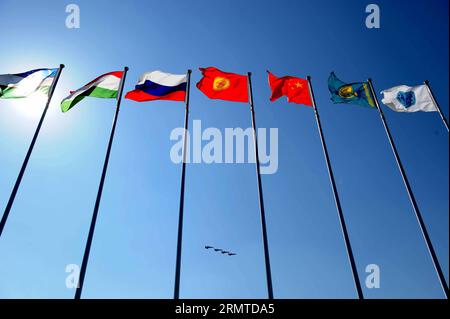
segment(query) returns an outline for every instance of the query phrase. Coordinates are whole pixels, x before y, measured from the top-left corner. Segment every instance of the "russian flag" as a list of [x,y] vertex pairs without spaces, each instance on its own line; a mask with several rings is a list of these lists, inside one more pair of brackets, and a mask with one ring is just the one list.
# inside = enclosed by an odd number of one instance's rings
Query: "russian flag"
[[187,76],[167,73],[159,71],[145,72],[140,78],[134,90],[131,91],[126,94],[125,98],[139,102],[147,101],[162,100],[185,101],[187,82]]

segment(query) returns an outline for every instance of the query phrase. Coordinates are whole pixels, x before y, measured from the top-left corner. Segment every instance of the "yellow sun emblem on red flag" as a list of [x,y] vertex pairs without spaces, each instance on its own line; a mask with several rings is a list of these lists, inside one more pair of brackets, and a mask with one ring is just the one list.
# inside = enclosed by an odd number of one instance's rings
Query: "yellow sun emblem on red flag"
[[213,82],[213,88],[215,91],[219,91],[227,89],[230,87],[230,80],[226,78],[222,77],[216,77]]

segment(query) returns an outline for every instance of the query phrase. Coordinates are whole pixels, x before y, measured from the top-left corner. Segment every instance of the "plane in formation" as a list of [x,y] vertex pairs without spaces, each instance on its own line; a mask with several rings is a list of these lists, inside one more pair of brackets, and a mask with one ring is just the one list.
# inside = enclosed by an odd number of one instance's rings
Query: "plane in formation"
[[218,248],[216,248],[212,246],[205,246],[204,248],[208,250],[211,249],[212,249],[216,252],[221,252],[223,254],[227,254],[229,256],[233,256],[238,254],[236,253],[231,252]]

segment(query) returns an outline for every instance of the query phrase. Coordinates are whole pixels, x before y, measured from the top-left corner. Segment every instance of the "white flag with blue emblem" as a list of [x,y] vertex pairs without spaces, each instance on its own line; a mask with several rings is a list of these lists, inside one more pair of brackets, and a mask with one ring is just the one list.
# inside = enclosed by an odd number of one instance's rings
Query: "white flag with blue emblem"
[[382,103],[386,105],[394,111],[399,112],[415,112],[419,111],[430,112],[437,111],[426,85],[422,85],[411,87],[405,85],[401,85],[382,91],[383,96]]

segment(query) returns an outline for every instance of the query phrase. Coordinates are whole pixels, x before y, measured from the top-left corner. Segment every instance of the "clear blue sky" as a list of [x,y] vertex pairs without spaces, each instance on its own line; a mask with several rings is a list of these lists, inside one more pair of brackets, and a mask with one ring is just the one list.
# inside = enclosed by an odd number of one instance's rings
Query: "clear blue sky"
[[[197,67],[215,66],[230,72],[253,72],[256,118],[258,127],[279,128],[279,168],[276,174],[262,176],[275,298],[352,298],[356,297],[312,109],[281,100],[270,104],[266,68],[278,75],[311,76],[359,273],[364,281],[366,264],[376,263],[381,267],[381,289],[363,289],[367,298],[441,298],[442,293],[377,111],[351,105],[332,105],[327,87],[327,77],[332,70],[344,81],[362,81],[372,76],[376,92],[399,84],[416,85],[428,78],[447,118],[448,114],[449,24],[448,1],[375,1],[381,8],[381,29],[365,28],[365,7],[370,1],[75,1],[81,8],[81,29],[66,29],[65,1],[0,1],[0,29],[4,30],[0,56],[0,73],[16,73],[42,67],[56,67],[61,63],[66,64],[0,243],[0,298],[73,298],[74,291],[65,287],[65,265],[81,262],[115,107],[114,100],[86,99],[65,115],[58,108],[62,98],[102,73],[130,67],[125,90],[131,90],[142,71],[157,70],[180,74],[191,68],[193,85],[201,78]],[[170,130],[183,125],[184,111],[183,103],[165,102],[137,103],[124,99],[119,118],[83,293],[84,298],[172,298],[173,292],[180,176],[181,166],[170,162],[169,152],[174,142],[169,140]],[[181,293],[182,298],[263,298],[267,296],[254,164],[191,164],[187,166]],[[449,168],[448,135],[437,113],[397,114],[382,106],[448,281],[449,261]],[[0,100],[0,206],[3,211],[44,105],[22,99],[13,101]],[[249,105],[208,100],[194,85],[191,91],[191,120],[201,120],[203,128],[250,127]],[[233,250],[239,254],[230,258],[204,250],[205,243]]]

